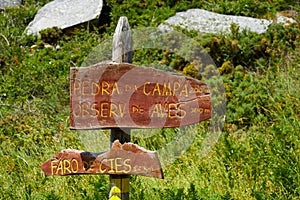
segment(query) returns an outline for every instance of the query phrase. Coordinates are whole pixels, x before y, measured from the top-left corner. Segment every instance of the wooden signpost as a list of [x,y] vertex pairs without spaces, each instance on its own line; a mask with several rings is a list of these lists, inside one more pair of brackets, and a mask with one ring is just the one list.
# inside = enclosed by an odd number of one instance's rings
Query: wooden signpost
[[129,199],[129,175],[140,175],[158,178],[163,178],[161,165],[156,152],[146,150],[135,144],[130,143],[130,128],[151,128],[178,127],[193,124],[211,118],[212,112],[211,92],[209,87],[198,80],[184,76],[151,68],[147,68],[130,64],[132,60],[132,42],[129,24],[126,17],[121,17],[115,32],[113,43],[113,54],[112,61],[101,62],[95,65],[84,68],[71,68],[70,75],[70,128],[74,130],[103,129],[111,129],[111,148],[108,152],[96,153],[73,150],[64,150],[41,165],[42,170],[48,175],[59,175],[57,176],[80,174],[109,174],[111,185],[110,199],[120,199],[125,200]]
[[[113,62],[120,63],[124,62],[131,63],[132,61],[132,37],[129,23],[127,17],[121,17],[116,28],[113,38],[112,59]],[[129,200],[129,176],[125,174],[126,175],[110,175],[110,179],[111,191],[109,195],[110,198],[116,197],[120,197],[120,199],[125,200]],[[111,129],[110,140],[110,146],[113,146],[114,141],[118,140],[122,143],[126,143],[130,142],[130,129],[127,129],[126,132],[121,128],[117,127]],[[112,192],[115,188],[120,190],[118,194],[115,194]]]
[[69,149],[59,152],[58,154],[41,165],[41,167],[45,174],[50,175],[56,175],[61,176],[65,175],[86,174],[103,174],[120,175],[124,174],[129,175],[140,175],[158,178],[163,178],[163,175],[160,163],[156,152],[146,150],[142,148],[137,145],[130,143],[121,144],[117,139],[113,144],[111,148],[108,152],[101,153],[97,153],[87,152]]

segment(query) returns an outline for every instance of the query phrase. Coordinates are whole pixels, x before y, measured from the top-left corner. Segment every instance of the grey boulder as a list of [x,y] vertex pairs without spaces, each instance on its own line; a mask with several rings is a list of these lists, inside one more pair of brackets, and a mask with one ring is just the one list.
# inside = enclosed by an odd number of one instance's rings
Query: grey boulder
[[10,6],[10,7],[12,6],[16,6],[22,4],[22,0],[0,0],[0,10],[4,10],[6,6],[7,7]]
[[47,28],[58,27],[63,29],[89,21],[95,19],[100,16],[103,4],[103,0],[56,0],[47,4],[39,10],[34,19],[28,26],[26,29],[26,34],[39,34],[39,31],[43,30]]
[[[272,20],[260,19],[249,17],[228,15],[220,14],[200,9],[190,9],[184,12],[179,12],[175,15],[166,20],[166,23],[159,25],[159,29],[163,31],[168,31],[172,30],[172,26],[179,26],[186,29],[191,30],[195,30],[200,32],[209,33],[226,33],[230,32],[230,28],[233,23],[238,25],[241,31],[245,29],[252,32],[261,33],[266,32],[270,24],[275,22]],[[288,21],[294,24],[295,20],[281,16],[277,15],[278,22],[284,23]]]

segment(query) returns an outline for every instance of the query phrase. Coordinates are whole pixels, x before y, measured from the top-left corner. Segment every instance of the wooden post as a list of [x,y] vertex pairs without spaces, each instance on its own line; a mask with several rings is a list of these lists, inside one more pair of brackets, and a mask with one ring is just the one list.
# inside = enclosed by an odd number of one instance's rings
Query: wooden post
[[[132,38],[128,21],[127,17],[121,17],[118,22],[113,38],[112,61],[119,63],[125,62],[132,63]],[[123,200],[129,200],[129,181],[130,175],[110,175],[111,190],[112,192],[114,187],[120,189],[120,194],[114,194],[114,192],[110,193],[110,196],[115,195],[119,196]],[[115,140],[119,140],[122,144],[130,141],[130,129],[113,128],[111,129],[110,144],[111,147]]]

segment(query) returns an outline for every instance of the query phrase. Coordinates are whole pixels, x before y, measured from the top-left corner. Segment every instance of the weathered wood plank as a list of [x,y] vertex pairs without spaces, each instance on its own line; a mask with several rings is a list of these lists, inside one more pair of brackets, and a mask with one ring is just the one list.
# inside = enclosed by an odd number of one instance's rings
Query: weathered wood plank
[[156,152],[152,151],[146,150],[136,144],[128,143],[121,144],[117,139],[113,144],[111,149],[107,152],[101,153],[96,153],[86,152],[75,150],[64,150],[59,153],[41,165],[42,169],[46,175],[52,175],[61,176],[65,175],[88,174],[100,174],[123,175],[139,175],[152,177],[159,178],[163,178],[163,173],[161,167],[161,165]]
[[198,80],[184,76],[151,68],[147,68],[125,63],[113,63],[106,62],[85,68],[71,68],[71,95],[71,112],[70,116],[71,122],[71,129],[124,128],[151,128],[176,127],[190,125],[211,118],[212,111],[211,92],[209,86]]
[[112,60],[114,62],[120,63],[124,62],[128,63],[132,63],[132,37],[129,23],[127,17],[120,17],[118,24],[114,33],[113,40]]

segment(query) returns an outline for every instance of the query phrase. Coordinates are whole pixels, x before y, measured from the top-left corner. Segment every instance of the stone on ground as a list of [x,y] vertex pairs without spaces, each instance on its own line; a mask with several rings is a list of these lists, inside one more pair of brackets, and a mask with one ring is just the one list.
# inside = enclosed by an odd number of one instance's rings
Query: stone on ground
[[[267,31],[269,25],[272,24],[273,20],[260,19],[249,17],[228,15],[220,14],[200,9],[190,9],[184,12],[179,12],[175,15],[166,20],[166,24],[159,25],[159,28],[163,31],[168,31],[172,30],[172,26],[179,26],[186,29],[191,30],[195,30],[200,32],[209,33],[216,33],[214,34],[222,33],[226,33],[230,32],[230,28],[233,23],[238,25],[241,31],[245,29],[249,31],[258,33],[262,33]],[[275,20],[274,22],[278,23],[282,23],[286,24],[286,22],[292,23],[296,22],[293,19],[277,15],[278,20]]]
[[39,10],[34,19],[27,27],[27,34],[39,34],[39,31],[43,30],[47,28],[58,27],[63,29],[89,21],[95,19],[100,16],[103,4],[103,0],[54,0],[43,7]]
[[19,5],[22,3],[22,0],[0,0],[0,10],[5,10],[5,7],[11,7]]

